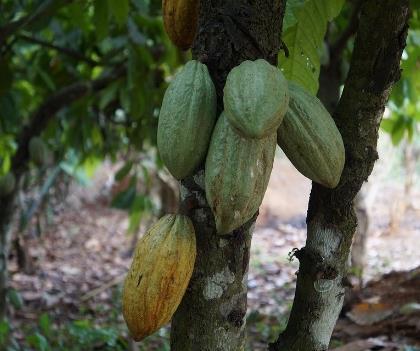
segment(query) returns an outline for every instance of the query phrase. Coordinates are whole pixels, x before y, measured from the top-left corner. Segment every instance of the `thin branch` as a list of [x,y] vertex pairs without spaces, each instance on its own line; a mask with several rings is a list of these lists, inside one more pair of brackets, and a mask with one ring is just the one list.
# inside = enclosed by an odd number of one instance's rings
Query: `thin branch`
[[52,15],[55,11],[64,6],[76,0],[50,0],[42,3],[39,8],[35,10],[33,14],[24,17],[18,20],[11,22],[0,28],[0,48],[5,45],[8,38],[13,35],[20,30],[25,28],[33,24],[39,20],[47,17]]
[[17,138],[18,148],[12,160],[12,170],[17,179],[23,173],[26,167],[29,156],[28,148],[30,139],[35,136],[39,135],[56,113],[64,107],[69,105],[75,101],[91,93],[97,92],[103,89],[126,73],[126,66],[120,66],[111,73],[101,78],[91,81],[78,82],[63,88],[48,98],[35,112],[32,116],[28,125],[24,127],[19,137]]
[[338,61],[348,41],[352,36],[356,34],[358,28],[359,22],[359,16],[363,1],[361,0],[356,0],[354,6],[353,11],[348,24],[347,28],[342,32],[341,36],[337,39],[335,43],[332,44],[330,48],[331,56],[335,61]]
[[101,64],[101,62],[93,60],[74,50],[67,48],[58,46],[53,44],[34,37],[27,35],[23,34],[16,37],[19,39],[25,40],[25,41],[40,45],[44,47],[52,49],[64,54],[76,60],[85,62],[92,66],[102,65]]

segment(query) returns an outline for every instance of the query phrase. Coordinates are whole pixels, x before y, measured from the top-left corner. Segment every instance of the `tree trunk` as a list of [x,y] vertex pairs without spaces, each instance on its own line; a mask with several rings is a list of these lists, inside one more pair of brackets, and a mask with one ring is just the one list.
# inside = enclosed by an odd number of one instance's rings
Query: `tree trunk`
[[338,187],[332,190],[313,183],[307,218],[308,232],[306,246],[297,252],[296,256],[300,262],[295,298],[287,328],[269,349],[279,351],[323,351],[327,349],[337,319],[342,306],[346,280],[346,271],[352,238],[356,228],[356,218],[353,208],[353,200],[363,183],[368,177],[377,158],[376,147],[379,127],[385,104],[395,81],[399,79],[399,64],[407,33],[409,9],[408,0],[366,0],[363,5],[349,74],[344,91],[334,115],[336,123],[343,137],[346,150],[346,164]]
[[[13,193],[7,196],[3,197],[0,196],[0,322],[5,318],[6,314],[7,305],[6,304],[7,299],[8,283],[8,254],[9,238],[8,234],[11,221],[13,213],[14,206],[15,190]],[[16,183],[16,188],[18,185],[16,181]]]
[[[204,183],[204,173],[202,169],[193,177],[182,182],[181,187],[181,197],[184,211],[192,218],[196,230],[197,242],[197,257],[195,269],[188,289],[172,321],[171,346],[172,351],[204,351],[245,350],[245,319],[247,304],[247,277],[252,231],[256,216],[246,224],[228,235],[218,236],[215,229],[213,216],[205,198]],[[277,56],[281,45],[280,38],[285,2],[281,0],[261,0],[257,1],[245,0],[230,1],[214,0],[201,0],[198,34],[194,42],[193,57],[207,65],[216,87],[218,98],[218,108],[219,114],[223,109],[223,89],[227,75],[231,69],[245,60],[265,59],[273,65],[277,65]]]
[[[360,10],[360,0],[354,4],[352,16],[349,20],[349,25],[337,42],[329,45],[331,58],[329,64],[321,67],[319,80],[320,84],[319,90],[317,95],[329,112],[333,114],[336,108],[340,98],[340,86],[346,81],[340,68],[343,60],[342,50],[337,50],[338,46],[343,48],[347,43],[344,39],[348,40],[356,33],[358,24],[358,18]],[[354,200],[354,208],[357,219],[357,227],[353,239],[351,250],[351,263],[353,275],[357,276],[359,288],[363,283],[363,271],[365,263],[365,251],[369,224],[369,220],[366,203],[364,199],[363,193],[365,189],[363,186]]]

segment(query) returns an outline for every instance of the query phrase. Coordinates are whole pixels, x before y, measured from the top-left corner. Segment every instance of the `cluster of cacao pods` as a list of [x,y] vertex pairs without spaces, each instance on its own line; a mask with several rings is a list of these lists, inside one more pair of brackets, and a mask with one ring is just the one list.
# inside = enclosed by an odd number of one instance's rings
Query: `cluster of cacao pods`
[[205,188],[207,200],[214,214],[217,232],[221,234],[229,233],[246,223],[257,211],[265,194],[274,159],[276,144],[280,146],[297,169],[308,178],[332,189],[338,184],[344,165],[344,145],[340,134],[332,118],[319,100],[299,86],[286,80],[280,70],[261,58],[255,61],[245,61],[231,70],[226,81],[223,98],[224,110],[217,119],[216,112],[216,92],[206,66],[198,61],[189,61],[170,84],[164,97],[159,118],[157,142],[161,158],[171,174],[179,181],[195,173],[201,165],[205,162]]
[[[206,198],[214,215],[217,233],[223,235],[230,233],[250,220],[261,205],[271,174],[277,143],[301,173],[312,180],[330,188],[337,186],[344,166],[344,145],[340,134],[332,118],[319,100],[299,86],[286,80],[280,70],[263,59],[253,61],[245,61],[233,69],[228,75],[223,94],[224,111],[217,117],[217,101],[215,88],[206,66],[195,60],[189,61],[174,78],[166,91],[160,111],[157,136],[158,149],[162,160],[171,174],[178,180],[194,175],[204,164]],[[137,244],[132,264],[125,281],[123,295],[123,314],[134,340],[140,340],[153,332],[170,320],[184,295],[193,271],[196,253],[195,231],[191,221],[186,215],[166,215],[159,220]]]
[[[255,61],[245,61],[231,70],[226,81],[223,98],[224,110],[218,117],[216,91],[206,66],[198,61],[189,61],[171,82],[165,94],[160,111],[157,136],[157,143],[160,156],[170,173],[178,180],[191,176],[204,164],[206,197],[214,216],[217,233],[222,235],[230,233],[250,220],[261,205],[271,174],[277,143],[301,173],[314,181],[332,189],[338,184],[344,164],[344,148],[342,138],[332,118],[319,100],[297,85],[286,80],[280,70],[264,60],[260,59]],[[123,294],[123,316],[134,339],[139,341],[157,330],[171,319],[181,301],[193,272],[196,255],[196,241],[193,223],[186,215],[165,215],[140,239],[136,247],[132,263],[124,283]],[[196,36],[199,0],[163,0],[163,16],[165,29],[173,43],[182,49],[188,49]],[[35,160],[42,151],[38,150],[31,157]],[[34,142],[33,149],[42,149]]]

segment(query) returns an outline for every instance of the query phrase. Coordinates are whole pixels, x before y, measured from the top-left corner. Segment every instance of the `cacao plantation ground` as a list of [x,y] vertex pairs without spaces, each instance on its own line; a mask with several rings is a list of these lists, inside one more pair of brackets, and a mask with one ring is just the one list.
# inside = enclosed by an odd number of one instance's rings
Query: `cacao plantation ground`
[[[128,220],[126,212],[109,208],[113,189],[107,176],[119,168],[103,165],[88,188],[73,184],[64,203],[57,208],[48,225],[37,235],[35,222],[25,234],[25,245],[28,249],[31,260],[26,273],[18,270],[15,256],[11,257],[10,273],[12,286],[18,292],[11,295],[11,324],[0,326],[0,340],[8,335],[12,350],[169,350],[169,330],[164,328],[139,345],[130,342],[120,312],[121,283],[129,265],[133,238],[127,235]],[[420,256],[418,250],[420,239],[420,188],[412,189],[409,200],[404,198],[404,176],[400,163],[400,153],[384,142],[381,149],[388,162],[378,162],[369,184],[366,199],[371,223],[367,241],[367,251],[364,281],[377,280],[367,284],[363,289],[352,289],[335,332],[331,346],[337,351],[378,350],[420,350],[420,268]],[[285,325],[293,298],[296,273],[298,266],[296,260],[289,261],[291,251],[304,245],[305,233],[305,212],[311,184],[295,171],[283,155],[278,156],[254,235],[248,285],[249,289],[248,343],[250,350],[265,350],[268,341],[272,340]],[[392,271],[400,271],[383,276]]]

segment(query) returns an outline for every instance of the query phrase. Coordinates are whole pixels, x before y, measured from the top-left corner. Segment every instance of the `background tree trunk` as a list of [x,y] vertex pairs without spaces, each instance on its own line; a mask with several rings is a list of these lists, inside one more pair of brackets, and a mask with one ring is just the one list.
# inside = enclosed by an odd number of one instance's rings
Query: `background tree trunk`
[[342,306],[346,280],[346,271],[352,238],[356,228],[356,218],[353,208],[354,198],[370,174],[377,157],[376,147],[378,136],[378,131],[384,108],[394,82],[399,79],[400,71],[399,67],[408,27],[409,5],[407,0],[366,0],[363,4],[349,75],[341,98],[334,116],[337,125],[343,137],[346,150],[346,163],[340,183],[336,189],[330,190],[314,183],[311,194],[307,218],[308,232],[306,246],[297,252],[296,256],[300,262],[295,298],[287,328],[271,346],[270,350],[319,351],[327,350],[331,335]]
[[[9,228],[14,210],[13,201],[16,191],[13,192],[13,193],[5,197],[0,197],[0,321],[3,320],[6,314],[6,307],[8,284],[8,254],[9,238],[7,234],[9,233]],[[18,185],[16,183],[16,188]]]
[[[222,237],[216,234],[213,216],[205,198],[204,185],[204,173],[202,169],[193,177],[182,182],[181,187],[182,208],[193,220],[196,231],[198,252],[195,269],[187,292],[172,321],[171,347],[173,351],[199,351],[245,350],[245,319],[247,304],[247,277],[252,231],[256,216],[242,227],[230,234]],[[227,75],[231,69],[245,60],[265,59],[273,65],[277,65],[277,57],[281,44],[280,39],[285,2],[281,0],[237,1],[203,0],[201,4],[198,34],[193,47],[193,57],[207,65],[216,87],[218,98],[218,108],[219,114],[223,109],[223,89]]]
[[[14,174],[16,182],[15,190],[9,196],[0,197],[0,322],[6,315],[6,307],[8,264],[9,228],[14,216],[16,195],[18,194],[20,180],[26,171],[30,160],[29,151],[30,138],[40,135],[47,126],[49,121],[53,118],[58,111],[88,94],[92,94],[103,89],[120,77],[124,75],[126,70],[124,66],[116,68],[114,71],[95,80],[89,81],[77,82],[61,89],[47,99],[40,106],[33,115],[28,125],[22,128],[22,131],[17,140],[18,145],[17,150],[12,159],[12,163],[10,171]],[[62,3],[70,1],[68,0],[63,0]]]

